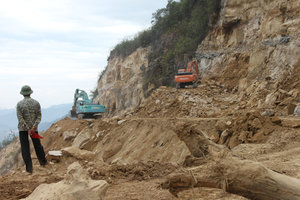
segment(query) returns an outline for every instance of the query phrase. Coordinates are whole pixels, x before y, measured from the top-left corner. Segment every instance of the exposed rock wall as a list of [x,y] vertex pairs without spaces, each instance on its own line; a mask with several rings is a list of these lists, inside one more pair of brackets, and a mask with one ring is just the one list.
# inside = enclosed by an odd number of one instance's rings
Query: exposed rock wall
[[241,101],[247,99],[251,105],[263,108],[273,107],[275,103],[287,97],[292,97],[289,101],[284,103],[296,103],[300,101],[299,91],[300,87],[299,81],[300,69],[300,19],[299,15],[300,7],[300,0],[279,0],[275,1],[267,0],[256,0],[252,1],[242,0],[226,0],[222,2],[222,8],[219,21],[199,47],[196,54],[203,79],[210,78],[214,78],[229,88],[239,92]]
[[[218,81],[229,89],[235,90],[240,93],[240,101],[249,101],[249,103],[262,108],[273,107],[277,101],[287,97],[293,98],[286,103],[296,103],[300,101],[300,97],[299,93],[300,87],[299,79],[300,75],[300,35],[299,31],[300,23],[299,13],[300,7],[300,0],[255,0],[251,1],[243,0],[222,0],[222,6],[218,22],[213,26],[205,39],[199,46],[195,55],[198,61],[202,79],[212,78]],[[127,110],[140,104],[144,98],[143,83],[148,66],[148,55],[152,48],[139,49],[126,58],[114,57],[109,60],[107,69],[103,76],[99,82],[98,87],[99,96],[96,101],[106,106],[110,115],[118,115],[123,113]]]
[[107,110],[109,114],[120,114],[125,111],[129,109],[138,105],[144,99],[143,86],[144,74],[148,67],[148,54],[151,50],[151,48],[140,48],[134,52],[126,58],[116,57],[111,58],[108,62],[107,69],[98,83],[98,92],[99,94],[95,101],[106,106]]

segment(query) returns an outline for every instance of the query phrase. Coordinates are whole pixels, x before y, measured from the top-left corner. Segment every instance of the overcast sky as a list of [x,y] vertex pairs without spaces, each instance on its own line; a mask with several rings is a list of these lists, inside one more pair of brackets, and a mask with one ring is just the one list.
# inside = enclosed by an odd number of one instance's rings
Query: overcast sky
[[78,88],[86,90],[88,93],[96,87],[98,76],[107,64],[107,57],[115,45],[124,39],[132,37],[137,33],[151,26],[151,16],[156,10],[166,6],[167,0],[154,1],[149,0],[28,0],[1,0],[0,10],[0,88],[1,94],[0,109],[14,108],[19,100],[23,98],[19,93],[22,86],[26,84],[30,85],[34,92],[31,96],[38,100],[42,107],[66,103],[72,103],[74,91]]

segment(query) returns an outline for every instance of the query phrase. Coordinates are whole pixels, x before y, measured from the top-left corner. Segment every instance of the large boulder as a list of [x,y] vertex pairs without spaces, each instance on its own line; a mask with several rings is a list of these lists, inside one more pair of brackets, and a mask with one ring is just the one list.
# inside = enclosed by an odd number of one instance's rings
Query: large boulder
[[42,184],[35,189],[32,194],[24,199],[27,200],[80,200],[84,199],[95,200],[103,200],[105,196],[106,191],[108,187],[108,183],[103,180],[92,180],[89,176],[87,171],[77,162],[75,162],[68,167],[67,174],[65,175],[65,179],[57,183],[47,184]]
[[85,144],[86,144],[90,141],[91,137],[92,136],[91,131],[89,127],[87,127],[83,129],[75,138],[72,144],[72,146],[80,148],[83,148]]
[[94,159],[95,155],[95,153],[87,150],[83,150],[78,148],[79,147],[70,146],[72,147],[67,147],[63,149],[62,150],[63,154],[68,156],[73,157],[79,160],[89,160],[89,161]]

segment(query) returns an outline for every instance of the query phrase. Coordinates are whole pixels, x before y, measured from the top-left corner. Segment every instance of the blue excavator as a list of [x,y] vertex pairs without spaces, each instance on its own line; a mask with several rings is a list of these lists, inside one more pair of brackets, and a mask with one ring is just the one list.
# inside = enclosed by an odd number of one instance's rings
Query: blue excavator
[[102,117],[102,114],[106,112],[106,109],[104,105],[97,104],[93,104],[91,100],[89,98],[87,94],[84,90],[76,89],[74,95],[74,103],[72,107],[72,110],[70,111],[71,117],[75,117],[79,119],[90,118],[98,118]]

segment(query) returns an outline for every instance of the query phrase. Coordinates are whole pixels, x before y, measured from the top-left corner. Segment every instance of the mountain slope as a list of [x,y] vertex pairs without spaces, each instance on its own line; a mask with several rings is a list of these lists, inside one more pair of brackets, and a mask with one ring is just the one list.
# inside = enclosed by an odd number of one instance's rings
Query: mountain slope
[[[192,55],[188,56],[183,53],[179,56],[187,57],[184,62],[180,59],[170,60],[167,67],[161,63],[163,59],[162,57],[153,57],[153,55],[164,55],[174,43],[170,35],[163,35],[157,43],[159,48],[154,45],[146,48],[140,48],[126,57],[109,57],[108,65],[99,80],[97,89],[99,94],[94,100],[106,106],[110,115],[119,115],[136,107],[156,88],[162,85],[169,85],[173,80],[173,76],[178,65],[182,65],[189,60],[196,59],[203,80],[210,79],[216,80],[231,90],[238,90],[242,102],[243,97],[253,93],[258,94],[249,101],[261,108],[274,106],[276,99],[280,100],[288,96],[293,96],[283,106],[290,104],[296,104],[300,101],[299,88],[300,63],[299,56],[299,20],[298,13],[300,3],[296,0],[286,2],[282,0],[272,1],[232,1],[221,1],[221,10],[219,14],[213,14],[211,21],[211,30]],[[163,51],[155,52],[162,47]],[[162,74],[167,80],[163,81]],[[267,93],[266,88],[272,92]],[[156,81],[153,76],[161,81]]]
[[150,94],[155,89],[162,85],[169,86],[174,85],[173,78],[178,67],[187,63],[188,59],[191,59],[198,45],[205,37],[211,25],[216,22],[221,0],[200,0],[188,1],[186,0],[176,1],[170,0],[166,7],[158,10],[153,15],[153,26],[147,30],[140,33],[132,40],[125,40],[119,44],[112,50],[108,59],[108,64],[105,70],[101,74],[98,81],[97,94],[95,101],[106,106],[108,115],[119,115],[131,109],[140,104],[142,100]]
[[[56,123],[44,133],[43,143],[46,151],[55,150],[63,150],[63,156],[58,163],[48,166],[46,170],[39,167],[35,158],[34,175],[30,178],[21,173],[23,165],[19,154],[18,161],[20,167],[8,178],[2,177],[1,182],[3,187],[1,192],[5,194],[6,188],[14,188],[15,183],[10,180],[20,180],[25,191],[15,194],[27,196],[38,185],[31,185],[32,181],[40,180],[39,184],[55,182],[63,179],[69,165],[78,160],[94,180],[106,180],[110,185],[106,194],[106,199],[131,199],[135,198],[142,199],[146,194],[148,198],[165,199],[174,199],[170,193],[158,187],[171,173],[188,171],[201,166],[210,166],[209,157],[199,152],[199,157],[194,157],[190,154],[198,149],[187,147],[185,137],[180,137],[180,133],[192,126],[206,134],[214,142],[230,147],[235,156],[241,158],[259,162],[273,170],[290,176],[299,178],[299,151],[298,128],[293,128],[292,123],[299,123],[295,117],[279,117],[280,123],[276,121],[272,122],[273,118],[268,116],[262,116],[259,111],[253,110],[250,106],[237,102],[238,95],[229,91],[225,91],[223,87],[214,81],[204,83],[196,89],[187,89],[161,88],[157,90],[139,107],[133,112],[121,118],[109,118],[93,120],[73,120],[66,118]],[[194,188],[178,193],[179,199],[204,198],[208,196],[212,199],[246,199],[217,189],[200,189]],[[12,178],[16,176],[24,178],[22,179]],[[140,189],[129,189],[135,186]]]
[[[285,1],[281,0],[271,1],[266,0],[244,1],[228,0],[222,2],[222,8],[218,19],[206,38],[199,46],[195,53],[202,79],[197,88],[178,89],[164,86],[157,89],[153,85],[149,84],[153,91],[148,97],[142,96],[138,102],[135,94],[143,94],[136,91],[142,84],[143,69],[147,67],[149,49],[139,49],[125,58],[119,57],[111,58],[99,88],[103,96],[102,103],[112,110],[110,114],[115,116],[94,120],[73,120],[65,118],[55,123],[44,133],[42,142],[46,150],[62,150],[62,156],[59,161],[44,168],[39,167],[34,155],[34,172],[32,176],[22,173],[24,166],[17,150],[17,143],[11,144],[8,152],[1,151],[0,162],[4,165],[10,160],[15,160],[16,164],[8,167],[16,169],[9,174],[0,178],[0,191],[5,199],[36,198],[37,193],[30,195],[35,189],[42,195],[44,186],[37,186],[43,183],[69,184],[75,188],[89,185],[90,180],[105,180],[109,185],[106,192],[102,193],[106,199],[231,199],[266,199],[256,195],[264,195],[267,190],[259,190],[269,185],[263,183],[265,175],[271,173],[275,176],[298,183],[300,179],[300,137],[299,133],[300,119],[291,112],[300,101],[299,75],[300,23],[298,11],[300,5],[298,0]],[[278,190],[274,190],[269,198],[273,199],[280,198]],[[246,182],[251,185],[246,192],[239,190]],[[198,146],[207,142],[219,148],[208,148],[209,145]],[[73,190],[69,190],[63,195],[76,195]],[[243,175],[235,173],[248,167],[250,162],[252,166],[243,171]],[[74,162],[79,167],[77,171],[72,168]],[[72,173],[79,182],[69,178]],[[199,135],[206,137],[201,141],[197,140]],[[237,160],[244,165],[236,165],[233,161]],[[272,179],[268,179],[272,185],[277,183]],[[281,184],[287,187],[290,181]],[[295,183],[295,191],[299,188]],[[289,195],[282,195],[288,199]],[[259,191],[253,191],[253,187]]]

